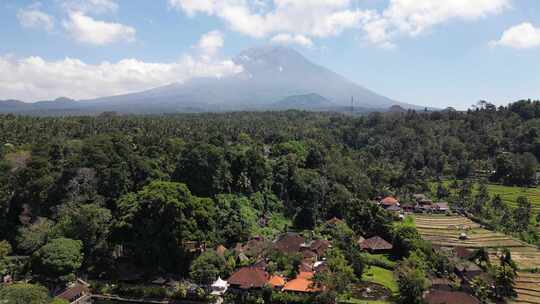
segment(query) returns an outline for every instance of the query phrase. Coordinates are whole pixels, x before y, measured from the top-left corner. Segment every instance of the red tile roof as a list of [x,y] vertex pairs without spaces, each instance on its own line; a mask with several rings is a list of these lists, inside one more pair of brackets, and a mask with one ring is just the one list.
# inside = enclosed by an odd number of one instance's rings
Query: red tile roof
[[238,270],[227,280],[230,285],[236,287],[243,289],[260,288],[264,287],[268,283],[269,277],[268,273],[260,268],[256,267],[243,267]]
[[317,292],[321,291],[321,289],[317,287],[313,286],[313,282],[312,279],[315,273],[311,272],[301,272],[296,279],[290,281],[283,287],[283,291],[310,293]]
[[282,276],[274,275],[269,279],[268,284],[271,285],[273,287],[282,287],[286,284],[285,280]]
[[381,200],[381,204],[385,206],[389,206],[396,205],[399,203],[397,199],[393,197],[389,196]]
[[435,290],[427,293],[424,298],[427,304],[478,304],[481,302],[471,295],[463,292],[455,292],[449,291]]
[[361,243],[361,245],[360,245],[362,249],[373,250],[390,250],[394,247],[389,243],[380,237],[379,236],[375,236],[373,237],[368,239]]

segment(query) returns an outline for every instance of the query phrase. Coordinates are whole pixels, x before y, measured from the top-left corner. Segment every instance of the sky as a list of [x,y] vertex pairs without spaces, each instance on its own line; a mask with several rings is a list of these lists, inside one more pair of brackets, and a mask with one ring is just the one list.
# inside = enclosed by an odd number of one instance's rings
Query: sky
[[540,99],[540,1],[536,0],[40,0],[0,0],[0,99],[17,99],[29,102],[54,99],[61,96],[77,99],[85,99],[134,92],[203,76],[227,77],[243,70],[231,60],[236,54],[248,48],[272,44],[292,47],[314,62],[330,69],[365,87],[398,101],[441,108],[449,106],[464,110],[481,99],[500,105],[525,98]]

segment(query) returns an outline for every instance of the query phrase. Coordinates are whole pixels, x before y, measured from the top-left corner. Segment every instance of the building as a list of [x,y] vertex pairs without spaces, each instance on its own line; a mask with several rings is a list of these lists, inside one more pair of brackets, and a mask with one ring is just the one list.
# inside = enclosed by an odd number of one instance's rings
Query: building
[[448,203],[444,202],[438,202],[433,205],[432,211],[435,213],[444,214],[451,210],[450,209],[448,205]]
[[222,296],[227,290],[229,286],[229,284],[228,282],[221,279],[221,277],[217,277],[219,278],[211,285],[211,290],[212,290],[211,294],[213,295]]
[[313,280],[314,272],[300,272],[296,278],[286,283],[282,290],[286,292],[307,293],[317,293],[323,290],[319,287],[315,286]]
[[398,206],[399,208],[399,202],[396,198],[389,196],[387,197],[386,197],[379,202],[379,206],[380,206],[385,209],[387,209],[392,206]]
[[480,304],[480,301],[473,296],[469,294],[462,292],[451,291],[437,290],[432,290],[427,292],[424,296],[424,301],[428,304]]
[[62,299],[67,301],[72,304],[90,304],[92,295],[89,288],[89,284],[82,280],[78,279],[75,283],[71,285],[66,289],[57,295],[56,294],[56,298]]
[[304,237],[296,233],[287,233],[282,235],[274,242],[273,247],[274,249],[283,253],[288,254],[298,253],[305,242],[306,241]]
[[285,279],[281,276],[277,275],[272,275],[274,276],[271,276],[267,284],[276,289],[280,289],[284,287],[286,283]]
[[388,252],[393,249],[393,246],[382,238],[378,236],[373,237],[366,240],[360,244],[361,249],[368,251],[371,253],[384,253]]
[[262,289],[268,282],[270,277],[268,273],[262,269],[258,267],[243,267],[238,270],[234,273],[231,276],[227,281],[229,283],[229,287],[231,288],[243,290],[258,289]]

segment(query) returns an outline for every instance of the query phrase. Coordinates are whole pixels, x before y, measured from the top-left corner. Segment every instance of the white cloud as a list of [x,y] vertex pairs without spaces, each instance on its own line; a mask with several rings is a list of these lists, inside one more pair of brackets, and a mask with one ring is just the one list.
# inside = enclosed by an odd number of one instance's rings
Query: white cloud
[[41,29],[51,32],[54,28],[55,22],[53,17],[41,11],[36,7],[30,7],[30,8],[18,10],[17,17],[21,25],[26,28]]
[[96,64],[89,64],[77,59],[70,58],[54,61],[48,61],[40,57],[15,58],[10,56],[0,56],[0,90],[2,99],[12,98],[30,101],[53,99],[60,96],[65,96],[77,99],[86,99],[135,92],[177,82],[182,82],[195,77],[223,77],[241,72],[243,69],[230,60],[224,60],[217,58],[217,52],[220,47],[215,45],[212,49],[216,57],[212,57],[198,46],[205,45],[209,40],[205,38],[213,36],[212,32],[202,37],[196,47],[197,53],[184,55],[178,61],[166,63],[154,63],[146,62],[135,59],[124,59],[115,63],[103,62]]
[[263,4],[259,1],[235,0],[169,0],[169,4],[173,7],[183,11],[190,16],[200,13],[218,17],[224,20],[231,29],[249,36],[261,38],[273,34],[288,33],[316,37],[325,37],[337,35],[349,28],[359,27],[363,20],[369,19],[374,16],[374,12],[360,10],[352,8],[351,0],[314,0],[310,1],[296,0],[273,0],[273,6],[269,5],[268,1]]
[[135,40],[136,30],[132,27],[117,23],[113,23],[96,20],[79,11],[69,12],[69,19],[63,21],[63,25],[73,38],[80,42],[97,45],[103,45],[122,41],[127,42],[131,42]]
[[307,38],[336,36],[349,29],[361,29],[365,34],[366,40],[374,44],[388,48],[393,47],[395,39],[400,36],[408,36],[413,37],[425,32],[436,26],[454,19],[467,21],[474,20],[499,13],[510,7],[510,0],[391,0],[386,8],[380,12],[355,8],[353,0],[266,0],[262,6],[260,0],[168,0],[171,6],[191,16],[201,13],[220,18],[233,30],[253,37],[262,38],[272,35],[288,34],[292,36],[301,35]]
[[489,44],[495,46],[502,46],[514,48],[519,49],[526,49],[531,48],[540,47],[540,28],[535,27],[533,24],[527,22],[514,26],[508,29],[503,33],[501,38],[497,41],[493,41]]
[[79,11],[83,12],[87,14],[94,14],[113,13],[117,11],[119,7],[115,0],[56,0],[61,2],[61,4],[64,9],[68,11]]
[[297,44],[304,47],[308,47],[309,48],[313,46],[313,43],[311,39],[302,35],[280,34],[278,34],[271,39],[272,42],[282,44]]
[[219,50],[223,47],[224,43],[224,39],[222,33],[218,31],[212,31],[207,33],[201,37],[197,46],[202,53],[206,57],[214,57]]

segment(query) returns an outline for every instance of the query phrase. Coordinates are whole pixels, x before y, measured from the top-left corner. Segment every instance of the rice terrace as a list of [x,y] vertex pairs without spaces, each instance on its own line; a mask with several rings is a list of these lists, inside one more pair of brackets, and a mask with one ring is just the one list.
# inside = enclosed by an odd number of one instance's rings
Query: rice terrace
[[513,303],[540,303],[540,273],[531,272],[540,269],[540,250],[533,246],[501,233],[491,231],[484,228],[479,224],[463,216],[425,215],[415,215],[415,220],[417,229],[424,239],[430,241],[435,245],[445,247],[464,247],[470,249],[486,248],[488,251],[492,260],[496,259],[498,253],[501,248],[510,248],[512,256],[520,271],[516,283],[516,291],[518,295]]

